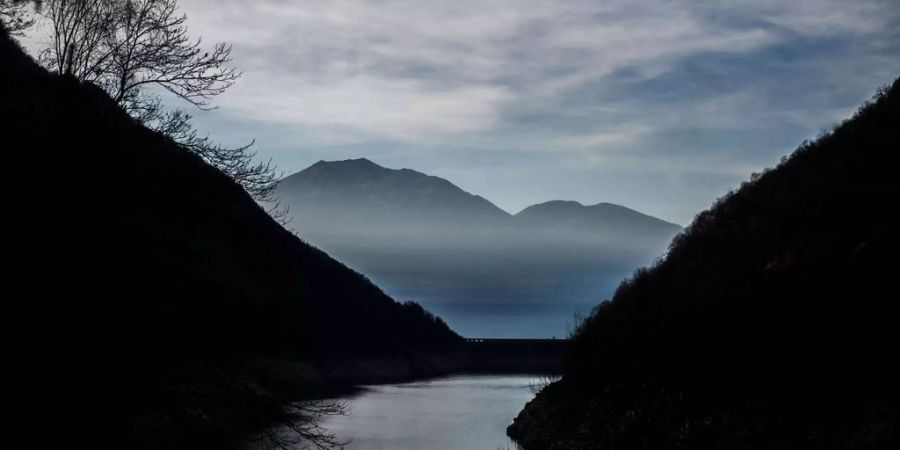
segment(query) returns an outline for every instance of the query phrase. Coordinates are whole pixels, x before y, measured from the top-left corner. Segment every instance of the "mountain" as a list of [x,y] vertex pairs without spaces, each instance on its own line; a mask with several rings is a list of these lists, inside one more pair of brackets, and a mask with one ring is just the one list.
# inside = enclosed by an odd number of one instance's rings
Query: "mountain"
[[452,364],[461,339],[441,320],[414,303],[398,303],[363,276],[295,237],[272,219],[236,183],[166,137],[133,122],[99,87],[43,71],[0,29],[0,135],[7,153],[3,183],[4,310],[16,327],[14,351],[6,362],[30,401],[16,414],[65,437],[68,444],[93,448],[225,448],[245,445],[247,437],[278,423],[292,423],[299,418],[285,405],[315,393],[318,384],[376,380],[366,368],[375,367],[381,379],[440,373],[444,364]]
[[676,240],[663,260],[634,274],[619,286],[611,301],[602,302],[577,329],[562,379],[546,387],[519,415],[507,431],[526,449],[775,448],[834,449],[880,449],[900,447],[900,373],[894,357],[900,337],[900,309],[894,293],[900,246],[897,231],[900,221],[892,206],[900,194],[896,172],[900,162],[900,78],[833,131],[802,145],[775,168],[756,176],[700,214]]
[[477,233],[489,232],[491,228],[511,223],[511,216],[480,196],[469,194],[446,180],[407,169],[395,170],[382,167],[366,159],[351,160],[330,162],[321,161],[302,171],[285,178],[279,185],[278,194],[283,204],[290,208],[294,227],[314,241],[332,238],[343,239],[348,236],[365,235],[365,239],[390,239],[392,244],[407,245],[422,241],[431,242],[459,235],[464,232],[471,236]]
[[389,237],[409,241],[419,238],[431,238],[431,242],[449,238],[472,238],[484,234],[495,239],[522,238],[521,227],[528,227],[527,239],[533,239],[535,230],[549,238],[573,239],[578,242],[613,245],[623,240],[654,249],[663,248],[680,230],[679,226],[638,212],[622,206],[606,203],[589,206],[570,201],[553,201],[531,206],[513,216],[482,197],[464,191],[447,180],[408,169],[388,169],[363,158],[332,162],[320,161],[302,171],[285,178],[279,185],[278,194],[283,204],[290,208],[296,228],[306,235],[322,237],[338,236],[342,239],[356,235]]
[[682,230],[680,226],[633,210],[623,206],[607,203],[585,206],[578,202],[557,200],[530,206],[515,215],[516,222],[540,231],[545,234],[560,239],[570,239],[590,245],[603,243],[607,246],[613,246],[624,241],[630,248],[657,249],[664,248],[672,238]]
[[396,297],[415,299],[445,317],[463,333],[472,336],[534,337],[534,332],[549,336],[562,335],[575,310],[587,309],[591,298],[608,293],[628,272],[661,254],[680,227],[620,206],[605,204],[587,207],[573,202],[550,202],[530,207],[514,217],[478,195],[469,194],[447,180],[408,169],[388,169],[365,159],[319,162],[281,181],[276,194],[290,211],[291,225],[298,235],[372,278]]
[[382,167],[366,159],[349,160],[330,162],[320,161],[306,169],[284,179],[279,186],[284,194],[293,194],[298,201],[322,204],[347,204],[365,207],[367,212],[382,211],[388,214],[398,214],[425,219],[438,220],[459,216],[476,218],[480,220],[501,222],[509,218],[509,214],[479,196],[467,193],[447,180],[408,169],[395,170]]

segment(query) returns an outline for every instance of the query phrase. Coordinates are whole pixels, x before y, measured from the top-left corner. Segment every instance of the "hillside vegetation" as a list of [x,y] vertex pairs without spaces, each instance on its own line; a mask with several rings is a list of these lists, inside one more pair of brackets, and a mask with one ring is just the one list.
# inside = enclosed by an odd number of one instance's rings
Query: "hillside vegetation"
[[405,367],[404,377],[419,371],[440,370],[438,355],[452,359],[461,339],[440,320],[415,304],[398,304],[365,278],[295,237],[270,218],[237,184],[167,138],[135,123],[97,87],[43,71],[0,29],[0,137],[5,155],[3,245],[6,263],[4,306],[22,329],[16,348],[29,382],[42,386],[30,403],[37,410],[35,419],[75,446],[130,448],[220,447],[234,445],[283,416],[280,403],[309,394],[285,389],[283,373],[277,379],[252,361],[288,361],[329,374],[341,366],[365,380],[366,373],[352,361],[387,359]]
[[895,281],[898,267],[897,170],[900,145],[900,79],[830,133],[802,145],[774,169],[758,175],[702,213],[673,242],[666,258],[622,283],[611,301],[601,303],[578,329],[562,380],[546,389],[522,411],[508,432],[528,449],[789,448],[852,449],[897,448],[900,419],[896,360],[900,329]]

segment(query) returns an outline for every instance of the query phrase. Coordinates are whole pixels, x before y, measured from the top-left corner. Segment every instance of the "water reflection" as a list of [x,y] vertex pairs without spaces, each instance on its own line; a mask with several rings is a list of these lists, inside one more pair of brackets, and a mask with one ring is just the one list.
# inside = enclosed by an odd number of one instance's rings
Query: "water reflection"
[[516,449],[515,444],[505,435],[505,430],[515,416],[534,395],[531,388],[537,377],[527,376],[455,376],[433,380],[402,384],[373,386],[356,396],[345,400],[350,409],[350,415],[326,418],[321,424],[340,439],[351,441],[345,448],[365,450],[478,449],[496,450]]

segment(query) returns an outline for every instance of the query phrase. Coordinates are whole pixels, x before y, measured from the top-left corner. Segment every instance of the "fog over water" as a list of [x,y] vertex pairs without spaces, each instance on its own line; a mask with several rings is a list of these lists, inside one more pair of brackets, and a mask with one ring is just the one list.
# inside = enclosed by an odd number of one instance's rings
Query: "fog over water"
[[443,318],[456,332],[469,337],[564,337],[576,311],[584,314],[600,301],[610,296],[622,279],[631,273],[633,267],[612,264],[600,255],[585,253],[554,254],[539,249],[518,253],[499,253],[426,250],[401,252],[351,251],[325,246],[333,256],[368,275],[378,285],[398,300],[416,300]]

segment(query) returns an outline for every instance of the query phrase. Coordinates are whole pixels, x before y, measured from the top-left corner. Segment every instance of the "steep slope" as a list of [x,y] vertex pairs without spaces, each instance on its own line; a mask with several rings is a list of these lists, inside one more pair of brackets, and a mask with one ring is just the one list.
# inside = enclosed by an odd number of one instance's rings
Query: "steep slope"
[[896,448],[900,445],[896,349],[900,328],[894,278],[898,268],[898,221],[894,205],[900,193],[896,175],[900,142],[900,79],[831,133],[805,144],[776,168],[754,178],[701,214],[673,244],[664,262],[640,271],[620,286],[611,302],[603,302],[578,330],[564,377],[528,404],[508,431],[528,449],[775,448],[864,449]]
[[[21,352],[29,383],[41,382],[47,398],[33,398],[37,420],[44,420],[72,444],[126,448],[220,447],[230,445],[281,416],[274,388],[249,360],[278,358],[322,368],[363,358],[389,357],[410,365],[427,365],[419,356],[452,354],[461,339],[442,322],[415,304],[398,304],[359,274],[304,243],[275,223],[237,184],[166,138],[134,123],[98,88],[40,70],[0,29],[0,134],[5,152],[3,246],[6,263],[4,304],[33,347]],[[59,423],[51,417],[60,413],[40,400],[77,407]]]

